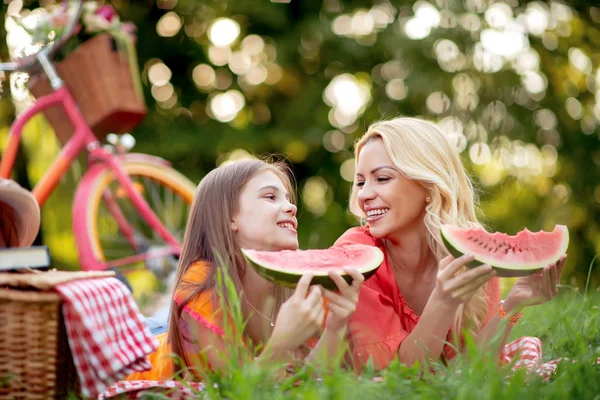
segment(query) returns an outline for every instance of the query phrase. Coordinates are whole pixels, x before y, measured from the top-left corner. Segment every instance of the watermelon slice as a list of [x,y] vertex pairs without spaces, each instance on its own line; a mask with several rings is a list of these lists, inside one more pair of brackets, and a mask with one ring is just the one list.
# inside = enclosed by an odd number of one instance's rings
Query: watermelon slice
[[526,229],[513,236],[501,232],[491,233],[480,227],[476,228],[460,228],[446,224],[441,227],[441,236],[449,252],[456,257],[467,253],[474,254],[475,260],[468,266],[472,267],[483,264],[488,264],[497,270],[497,276],[508,277],[526,276],[552,263],[556,263],[566,251],[569,243],[569,233],[567,227],[563,225],[557,225],[552,232],[541,231],[537,232],[532,232]]
[[352,278],[343,272],[343,268],[347,266],[356,269],[364,275],[365,279],[373,275],[383,261],[383,252],[377,247],[359,244],[343,246],[333,247],[328,249],[306,250],[261,251],[242,249],[243,254],[258,273],[266,279],[287,287],[295,287],[301,276],[309,272],[313,273],[312,284],[319,284],[328,289],[334,289],[338,286],[328,277],[328,271],[339,271],[347,282],[351,282]]

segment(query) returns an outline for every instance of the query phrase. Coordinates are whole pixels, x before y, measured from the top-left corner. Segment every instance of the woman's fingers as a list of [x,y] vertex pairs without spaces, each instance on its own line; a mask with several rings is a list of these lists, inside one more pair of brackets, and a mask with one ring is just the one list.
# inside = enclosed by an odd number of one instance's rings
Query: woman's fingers
[[554,263],[550,268],[550,280],[551,290],[552,296],[556,296],[558,293],[558,289],[557,287],[559,282],[558,269],[558,261],[555,265]]
[[558,283],[560,282],[560,278],[562,274],[566,261],[567,256],[566,254],[562,254],[564,255],[559,259],[557,271],[558,277]]
[[[448,290],[458,290],[469,285],[474,282],[487,276],[494,271],[493,270],[492,267],[486,264],[471,269],[457,276],[452,278],[448,283]],[[486,280],[490,278],[489,277],[484,279]]]
[[552,292],[551,281],[550,270],[554,267],[552,266],[548,266],[543,269],[543,278],[542,283],[541,290],[543,297],[546,301],[551,299],[552,297]]
[[438,277],[441,279],[449,279],[453,277],[461,268],[470,262],[474,260],[474,256],[470,254],[465,254],[460,257],[453,260],[439,272]]
[[468,298],[478,290],[482,286],[497,274],[492,269],[491,271],[472,280],[458,289],[457,288],[456,295],[458,297],[460,297],[465,299]]
[[439,262],[439,269],[441,270],[445,269],[448,265],[449,264],[455,259],[452,255],[449,255],[445,257]]

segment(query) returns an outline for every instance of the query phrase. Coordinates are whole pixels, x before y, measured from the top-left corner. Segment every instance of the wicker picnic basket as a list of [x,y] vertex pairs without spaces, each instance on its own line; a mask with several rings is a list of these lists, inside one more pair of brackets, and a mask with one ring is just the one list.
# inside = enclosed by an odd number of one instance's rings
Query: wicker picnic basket
[[[107,134],[128,132],[140,123],[147,111],[141,88],[136,89],[132,72],[137,74],[137,64],[130,68],[128,57],[119,50],[115,40],[109,33],[102,33],[86,41],[56,65],[58,73],[69,89],[87,122],[99,140],[104,140]],[[73,136],[73,128],[61,106],[52,106],[43,113],[52,126],[60,142],[64,145]],[[34,97],[39,98],[52,92],[48,77],[42,72],[31,77],[28,86]]]
[[33,273],[0,273],[0,399],[21,399],[25,400],[46,399],[65,399],[71,394],[79,397],[80,386],[69,345],[61,309],[61,297],[51,289],[56,285],[71,280],[97,277],[114,276],[109,272],[75,272],[52,271]]

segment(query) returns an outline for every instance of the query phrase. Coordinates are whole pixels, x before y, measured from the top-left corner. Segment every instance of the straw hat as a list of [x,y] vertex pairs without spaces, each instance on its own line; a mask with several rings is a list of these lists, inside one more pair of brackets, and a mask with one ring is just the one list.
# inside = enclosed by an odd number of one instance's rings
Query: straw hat
[[31,192],[21,187],[14,181],[0,178],[0,234],[4,234],[4,239],[8,247],[26,247],[31,246],[37,235],[40,227],[40,211],[39,206],[35,198]]

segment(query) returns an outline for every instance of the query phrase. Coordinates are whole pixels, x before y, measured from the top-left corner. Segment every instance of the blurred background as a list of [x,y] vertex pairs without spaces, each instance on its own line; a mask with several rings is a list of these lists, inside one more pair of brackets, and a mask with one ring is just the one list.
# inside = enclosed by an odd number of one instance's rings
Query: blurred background
[[[600,246],[600,5],[595,1],[552,1],[432,0],[428,1],[254,0],[111,0],[121,19],[134,22],[138,30],[137,52],[148,115],[132,133],[138,143],[133,150],[157,155],[170,160],[175,168],[197,183],[209,170],[223,163],[255,155],[279,154],[291,163],[298,183],[301,248],[328,248],[346,229],[358,223],[346,208],[353,173],[353,144],[373,121],[400,115],[419,116],[436,122],[454,141],[481,194],[481,219],[489,228],[513,234],[526,227],[534,231],[566,223],[571,237],[564,283],[582,288]],[[40,241],[50,246],[56,268],[78,269],[71,228],[71,206],[74,188],[86,163],[76,164],[43,209]],[[41,116],[28,124],[15,179],[30,188],[41,176],[60,147],[49,124]],[[24,73],[0,77],[0,152],[4,148],[10,123],[31,100]],[[0,59],[9,59],[9,46],[26,39],[7,16],[55,3],[50,1],[3,0],[0,16]],[[600,267],[593,270],[591,288],[600,287]]]

